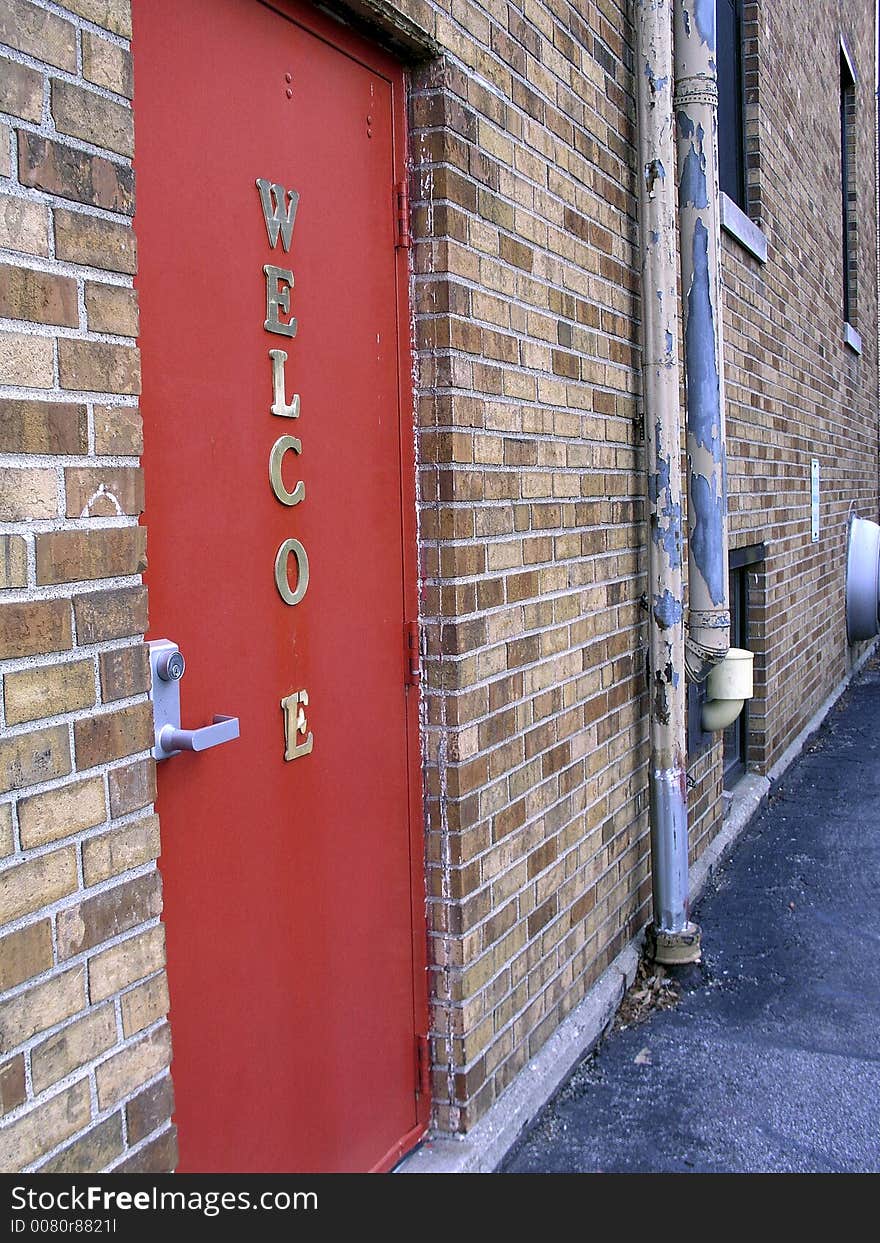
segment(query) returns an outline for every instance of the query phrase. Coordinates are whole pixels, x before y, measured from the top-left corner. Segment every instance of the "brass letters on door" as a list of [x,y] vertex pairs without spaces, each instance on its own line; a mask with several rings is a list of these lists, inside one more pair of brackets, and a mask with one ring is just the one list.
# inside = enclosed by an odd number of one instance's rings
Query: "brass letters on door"
[[[275,249],[280,238],[284,251],[289,252],[299,200],[299,193],[259,177],[257,182],[269,244]],[[267,331],[290,337],[297,335],[297,319],[290,314],[290,297],[294,282],[293,271],[267,264],[262,267],[266,277],[266,297],[267,315],[263,325]],[[275,582],[280,596],[287,605],[294,606],[302,600],[308,588],[309,571],[306,550],[298,539],[287,539],[280,545],[275,557]],[[302,453],[302,441],[292,435],[281,435],[273,446],[269,458],[269,478],[273,494],[284,506],[295,506],[305,499],[305,483],[299,480],[291,491],[286,488],[282,475],[282,464],[288,449],[297,455]],[[286,396],[285,369],[287,352],[270,348],[273,400],[270,410],[275,417],[300,418],[300,397],[296,393],[289,403]],[[287,570],[291,554],[296,559],[297,583],[294,589],[290,587]],[[280,319],[280,314],[291,316],[286,323]]]
[[[283,541],[276,555],[275,568],[275,579],[278,590],[287,605],[297,605],[305,595],[309,579],[308,557],[302,543],[294,538]],[[297,584],[295,590],[290,588],[288,573],[289,559],[292,555],[295,560],[297,568]]]
[[278,417],[298,418],[300,409],[300,398],[299,394],[294,394],[291,403],[287,403],[285,395],[285,376],[284,367],[288,356],[286,352],[278,349],[271,349],[268,354],[272,361],[273,375],[273,403],[270,409],[272,414]]
[[[284,252],[289,252],[299,199],[299,193],[259,177],[257,182],[269,243],[274,251],[280,238]],[[298,328],[297,319],[291,312],[291,297],[294,286],[293,271],[265,263],[263,270],[266,280],[266,317],[263,325],[267,331],[291,338],[296,336]],[[276,553],[274,571],[276,587],[285,604],[295,606],[303,600],[309,585],[309,561],[304,545],[296,537],[283,540]],[[281,700],[284,722],[285,760],[290,761],[312,752],[314,735],[308,729],[305,710],[310,698],[305,690],[294,692]],[[306,497],[305,483],[300,479],[290,491],[283,481],[282,466],[288,450],[298,456],[302,453],[302,440],[290,434],[283,434],[275,442],[269,454],[269,479],[273,494],[280,503],[289,507],[298,506]],[[289,402],[286,395],[285,368],[287,352],[271,348],[268,352],[272,367],[272,404],[269,411],[274,417],[298,419],[300,415],[300,396],[295,393]],[[296,586],[291,588],[289,573],[291,558],[296,565]]]
[[296,190],[287,191],[281,184],[271,183],[265,178],[258,178],[256,182],[259,191],[269,242],[272,249],[276,248],[280,232],[284,253],[289,252],[300,195]]
[[284,715],[285,747],[285,760],[292,760],[311,753],[313,747],[313,736],[308,726],[305,710],[310,700],[306,690],[292,693],[282,700],[281,705]]
[[288,315],[290,311],[290,296],[294,283],[293,271],[267,264],[262,267],[266,278],[266,318],[263,324],[266,330],[290,337],[296,336],[298,326],[296,318],[292,316],[286,323],[280,319],[280,314]]
[[298,481],[292,492],[287,490],[282,480],[282,463],[285,452],[289,449],[299,455],[302,451],[301,441],[293,436],[283,435],[274,444],[270,454],[269,467],[270,482],[276,498],[285,505],[292,506],[300,503],[305,498],[305,486],[302,481]]

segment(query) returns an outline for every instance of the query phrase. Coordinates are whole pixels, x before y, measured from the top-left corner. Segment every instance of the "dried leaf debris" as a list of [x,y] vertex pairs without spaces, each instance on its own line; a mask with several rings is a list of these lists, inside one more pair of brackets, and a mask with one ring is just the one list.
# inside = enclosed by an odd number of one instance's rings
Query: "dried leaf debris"
[[677,1005],[682,992],[677,981],[670,977],[663,966],[649,962],[643,958],[639,964],[635,980],[625,995],[615,1019],[613,1030],[619,1031],[638,1026],[659,1010],[669,1009]]

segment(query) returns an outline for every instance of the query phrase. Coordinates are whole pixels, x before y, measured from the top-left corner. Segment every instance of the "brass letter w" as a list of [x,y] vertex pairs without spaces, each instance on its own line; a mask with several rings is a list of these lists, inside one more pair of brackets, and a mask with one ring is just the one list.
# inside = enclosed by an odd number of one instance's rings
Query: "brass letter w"
[[260,178],[255,182],[259,190],[268,237],[272,248],[276,248],[280,230],[284,252],[289,251],[299,198],[299,194],[296,190],[287,191],[283,185],[271,183],[266,179]]

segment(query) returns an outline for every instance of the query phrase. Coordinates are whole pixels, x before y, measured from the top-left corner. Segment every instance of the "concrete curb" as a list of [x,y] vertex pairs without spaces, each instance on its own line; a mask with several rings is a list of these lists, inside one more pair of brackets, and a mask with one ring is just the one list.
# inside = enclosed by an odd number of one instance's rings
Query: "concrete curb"
[[635,977],[640,955],[640,936],[628,945],[613,961],[578,1006],[563,1022],[538,1053],[523,1069],[491,1109],[466,1136],[433,1138],[426,1141],[397,1167],[395,1173],[492,1173],[525,1129],[579,1061],[599,1040],[618,1008],[625,992]]
[[[485,1115],[466,1136],[441,1136],[428,1139],[397,1166],[394,1173],[493,1173],[521,1135],[580,1060],[599,1042],[636,974],[644,933],[640,933],[615,959],[585,997]],[[765,805],[770,792],[823,723],[829,712],[875,651],[876,642],[865,651],[770,770],[768,777],[747,773],[737,785],[721,829],[690,871],[691,899],[698,900],[743,833]]]
[[730,853],[741,835],[766,803],[772,784],[769,778],[748,772],[737,784],[721,828],[697,861],[690,869],[690,897],[692,903],[696,902],[705,890],[715,873]]

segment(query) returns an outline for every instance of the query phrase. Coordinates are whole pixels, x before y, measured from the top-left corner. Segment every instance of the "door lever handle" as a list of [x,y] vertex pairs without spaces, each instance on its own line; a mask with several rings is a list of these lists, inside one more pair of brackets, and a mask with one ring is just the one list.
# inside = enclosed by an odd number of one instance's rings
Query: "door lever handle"
[[239,718],[230,716],[214,715],[213,724],[194,730],[176,728],[170,724],[164,725],[158,732],[156,739],[156,750],[164,752],[164,756],[156,756],[162,759],[183,750],[201,752],[239,737]]
[[231,716],[214,715],[212,724],[193,730],[181,728],[180,719],[180,696],[179,685],[185,671],[185,662],[176,644],[166,639],[150,641],[151,692],[154,722],[154,743],[153,754],[156,760],[164,760],[185,750],[200,752],[240,737],[239,718]]

